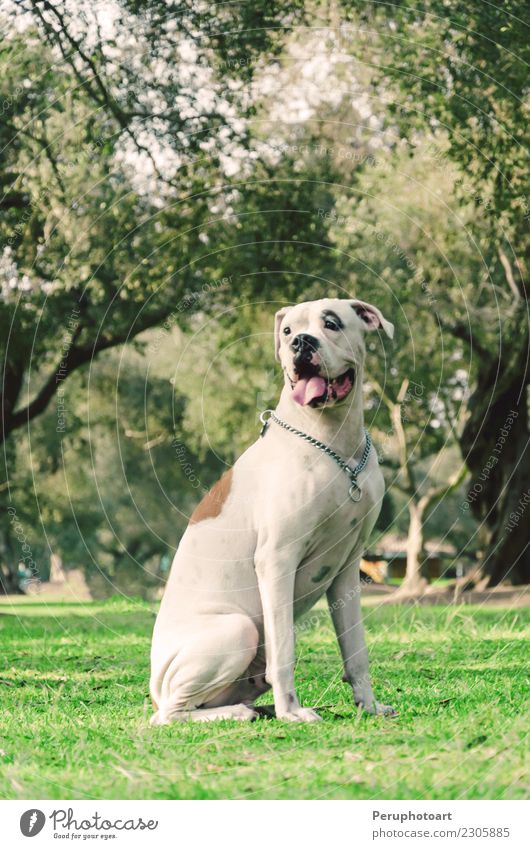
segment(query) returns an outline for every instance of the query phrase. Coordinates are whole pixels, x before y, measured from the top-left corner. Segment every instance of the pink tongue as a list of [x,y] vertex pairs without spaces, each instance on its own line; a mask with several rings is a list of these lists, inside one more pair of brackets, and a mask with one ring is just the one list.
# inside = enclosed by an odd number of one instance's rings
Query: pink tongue
[[306,405],[316,398],[323,396],[327,389],[326,382],[321,376],[313,376],[310,378],[300,378],[292,391],[292,399],[301,405]]

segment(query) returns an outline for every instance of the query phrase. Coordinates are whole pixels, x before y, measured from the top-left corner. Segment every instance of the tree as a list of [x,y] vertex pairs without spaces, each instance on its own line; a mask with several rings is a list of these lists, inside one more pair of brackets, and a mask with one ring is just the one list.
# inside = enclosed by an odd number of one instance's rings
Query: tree
[[[383,94],[403,135],[416,147],[427,134],[437,169],[454,162],[460,171],[457,193],[462,205],[474,204],[476,216],[468,225],[483,265],[483,273],[462,286],[468,304],[451,284],[443,292],[451,313],[445,320],[446,330],[465,343],[473,355],[473,384],[468,419],[460,437],[462,452],[471,473],[469,500],[473,513],[488,529],[481,570],[491,585],[507,579],[515,583],[530,583],[530,544],[522,522],[510,530],[510,516],[518,511],[525,492],[530,491],[530,450],[527,395],[530,373],[528,366],[530,341],[527,308],[529,241],[528,216],[528,119],[527,74],[530,51],[524,4],[518,1],[496,4],[447,2],[443,0],[430,0],[419,7],[414,3],[368,5],[346,2],[340,4],[346,18],[369,25],[379,44],[380,68],[377,93]],[[500,462],[495,462],[495,448],[508,421],[509,435]]]
[[[198,227],[206,224],[213,187],[222,188],[225,177],[220,158],[243,144],[248,134],[243,119],[250,106],[241,82],[251,78],[253,63],[262,51],[274,51],[279,38],[273,26],[285,17],[288,7],[279,2],[255,7],[241,16],[225,6],[216,12],[184,5],[177,11],[160,2],[121,3],[109,34],[103,36],[100,22],[88,4],[15,1],[14,13],[27,12],[27,26],[21,36],[16,29],[4,43],[1,56],[4,111],[2,137],[8,157],[2,177],[4,220],[3,290],[12,299],[1,319],[10,347],[3,355],[2,439],[41,413],[56,392],[58,371],[62,380],[101,351],[122,343],[166,317],[176,293],[185,291],[193,251],[200,247]],[[52,360],[53,343],[70,311],[76,314],[66,356],[60,349]],[[42,363],[44,356],[51,361],[47,372],[40,367],[38,385],[22,395],[31,355]],[[22,319],[17,308],[21,293],[31,293],[31,303]],[[24,344],[25,330],[39,316],[35,337]],[[186,263],[174,263],[175,242]],[[36,66],[42,73],[33,81],[30,70]],[[160,196],[153,199],[149,191],[149,180]],[[226,31],[236,23],[242,37]],[[289,18],[296,14],[296,5],[289,4]]]
[[[416,469],[418,461],[418,451],[413,461],[409,440],[417,441],[417,432],[413,435],[408,412],[411,407],[422,401],[423,389],[416,384],[411,388],[408,378],[403,379],[396,397],[392,398],[380,385],[372,376],[370,381],[379,396],[383,401],[388,410],[397,447],[399,467],[399,475],[391,484],[405,494],[409,517],[407,543],[406,574],[400,589],[404,595],[416,595],[427,587],[428,580],[424,572],[425,551],[424,544],[426,515],[443,499],[457,489],[466,477],[467,471],[465,464],[461,463],[454,473],[446,480],[436,483],[422,481],[420,486]],[[447,450],[447,445],[445,441],[443,446],[436,454],[430,470],[430,478],[442,461]],[[417,394],[418,387],[422,391]]]
[[[175,548],[196,503],[220,473],[223,463],[208,449],[200,458],[192,449],[182,427],[186,399],[170,382],[175,344],[169,335],[160,346],[157,359],[130,345],[119,351],[110,351],[88,370],[80,369],[70,377],[59,436],[57,414],[50,409],[34,421],[30,435],[20,433],[10,479],[13,518],[6,530],[11,532],[11,553],[5,564],[17,563],[22,553],[19,536],[26,536],[36,568],[36,577],[46,580],[50,554],[60,555],[67,569],[81,568],[95,594],[108,594],[112,590],[137,594],[152,593],[166,576],[159,570]],[[148,331],[147,347],[156,341],[156,331]]]
[[[368,402],[367,419],[380,444],[387,485],[402,505],[395,522],[407,535],[408,562],[405,592],[420,592],[426,584],[422,572],[424,541],[446,502],[454,498],[467,470],[460,460],[458,441],[466,414],[468,375],[462,341],[444,332],[446,306],[440,288],[453,273],[457,279],[467,279],[480,270],[465,224],[474,213],[471,208],[459,208],[452,196],[456,168],[438,174],[427,156],[418,151],[413,157],[402,151],[382,150],[370,156],[350,190],[341,179],[332,216],[330,239],[343,252],[342,275],[352,293],[377,304],[396,325],[394,342],[383,347],[369,340],[366,392]],[[473,527],[458,502],[453,504],[460,522],[473,534]],[[455,537],[455,518],[440,532]],[[409,517],[406,523],[400,516],[404,513]],[[451,257],[449,270],[445,259]]]
[[[0,442],[39,418],[62,393],[69,377],[104,351],[123,344],[168,318],[177,299],[203,283],[193,261],[206,253],[202,237],[211,217],[212,198],[234,194],[222,163],[231,154],[244,165],[248,143],[248,117],[253,109],[249,91],[254,65],[261,55],[278,51],[283,33],[299,14],[298,4],[275,2],[249,7],[243,13],[227,6],[212,9],[183,4],[178,10],[160,2],[119,3],[113,20],[101,21],[89,3],[20,1],[3,5],[2,29],[11,27],[0,49],[1,140],[4,156],[0,176],[0,240],[0,315],[2,376],[0,406]],[[3,588],[16,589],[16,557],[10,553],[9,524],[3,526]],[[10,443],[5,447],[5,477],[0,483],[2,498],[10,504],[16,452]]]

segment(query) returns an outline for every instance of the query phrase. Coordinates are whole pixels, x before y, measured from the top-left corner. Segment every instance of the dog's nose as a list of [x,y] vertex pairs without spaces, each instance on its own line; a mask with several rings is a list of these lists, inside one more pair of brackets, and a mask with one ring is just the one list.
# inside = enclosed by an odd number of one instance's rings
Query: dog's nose
[[296,359],[307,359],[309,360],[319,347],[319,342],[317,338],[309,334],[301,333],[294,337],[291,343],[291,348],[296,355]]

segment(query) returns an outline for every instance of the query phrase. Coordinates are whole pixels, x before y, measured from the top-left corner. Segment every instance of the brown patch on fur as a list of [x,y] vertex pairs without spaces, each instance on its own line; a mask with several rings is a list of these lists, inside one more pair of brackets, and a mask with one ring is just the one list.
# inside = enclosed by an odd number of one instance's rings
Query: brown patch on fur
[[156,712],[158,710],[158,706],[154,699],[155,698],[151,698],[153,709]]
[[213,486],[197,506],[190,517],[190,524],[194,524],[209,518],[214,518],[220,514],[224,504],[231,490],[232,476],[232,469],[229,469]]

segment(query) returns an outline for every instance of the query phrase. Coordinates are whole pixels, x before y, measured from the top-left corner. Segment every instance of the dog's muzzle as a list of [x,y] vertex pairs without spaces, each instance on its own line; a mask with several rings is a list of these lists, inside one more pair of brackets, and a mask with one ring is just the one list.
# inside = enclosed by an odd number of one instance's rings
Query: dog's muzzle
[[345,372],[333,378],[327,378],[321,374],[320,365],[307,361],[297,362],[295,357],[294,363],[295,371],[295,379],[291,379],[292,397],[295,402],[302,406],[308,405],[314,407],[335,402],[344,399],[351,391],[355,382],[355,369],[352,367]]
[[304,363],[308,363],[312,362],[317,354],[320,344],[317,338],[309,334],[301,333],[294,337],[290,346],[295,355],[294,362],[295,367],[297,367]]

